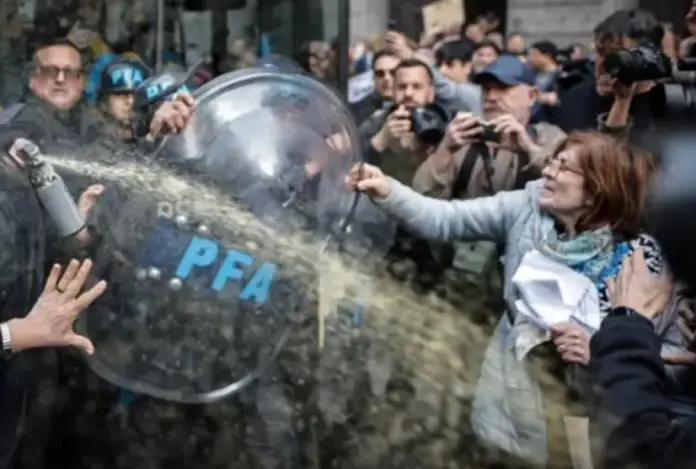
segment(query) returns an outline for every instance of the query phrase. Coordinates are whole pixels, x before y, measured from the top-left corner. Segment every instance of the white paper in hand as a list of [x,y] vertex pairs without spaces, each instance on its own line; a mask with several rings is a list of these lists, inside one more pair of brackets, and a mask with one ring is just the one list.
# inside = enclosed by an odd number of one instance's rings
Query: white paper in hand
[[598,329],[600,321],[599,304],[599,297],[597,289],[590,279],[555,261],[535,250],[527,253],[513,277],[512,281],[520,293],[522,298],[516,304],[519,313],[525,315],[533,322],[546,329],[555,324],[576,320],[594,329]]

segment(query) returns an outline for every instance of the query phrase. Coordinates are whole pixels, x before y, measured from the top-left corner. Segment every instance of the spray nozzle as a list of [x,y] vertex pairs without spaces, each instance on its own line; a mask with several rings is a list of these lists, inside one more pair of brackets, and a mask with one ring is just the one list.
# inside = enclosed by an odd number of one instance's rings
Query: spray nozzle
[[15,140],[9,151],[10,155],[24,163],[25,165],[32,166],[37,166],[41,161],[41,153],[39,147],[31,141],[20,138]]

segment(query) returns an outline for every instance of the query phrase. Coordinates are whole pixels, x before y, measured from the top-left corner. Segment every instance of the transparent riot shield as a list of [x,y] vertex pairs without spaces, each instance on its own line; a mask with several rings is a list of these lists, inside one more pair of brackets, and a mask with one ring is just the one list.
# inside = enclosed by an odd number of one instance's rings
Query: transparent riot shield
[[97,352],[87,360],[94,372],[122,388],[174,402],[203,404],[230,396],[260,377],[298,330],[311,328],[313,337],[321,302],[317,292],[322,281],[319,273],[329,255],[347,257],[364,267],[383,258],[393,239],[396,224],[364,198],[344,188],[346,172],[362,161],[360,140],[349,112],[333,91],[309,77],[261,67],[221,76],[196,91],[196,115],[185,133],[165,139],[154,158],[102,168],[96,163],[80,165],[80,171],[90,171],[108,188],[88,221],[93,226],[95,275],[109,281],[108,292],[78,321],[77,328],[93,340]]

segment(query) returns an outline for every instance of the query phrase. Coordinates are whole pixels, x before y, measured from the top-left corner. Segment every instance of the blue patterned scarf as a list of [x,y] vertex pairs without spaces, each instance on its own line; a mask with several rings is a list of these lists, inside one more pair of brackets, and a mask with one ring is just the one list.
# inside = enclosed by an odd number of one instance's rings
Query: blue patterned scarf
[[601,290],[605,286],[606,280],[617,274],[626,255],[630,254],[630,247],[628,242],[616,241],[609,226],[605,226],[596,230],[589,230],[578,234],[575,238],[566,239],[556,231],[554,220],[549,216],[544,216],[541,226],[542,232],[542,240],[539,247],[540,252],[551,259],[576,271],[586,276]]

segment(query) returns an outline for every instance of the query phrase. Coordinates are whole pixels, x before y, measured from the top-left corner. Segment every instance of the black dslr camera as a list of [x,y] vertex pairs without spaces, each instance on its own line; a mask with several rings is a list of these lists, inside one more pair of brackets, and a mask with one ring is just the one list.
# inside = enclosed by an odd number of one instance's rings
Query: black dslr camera
[[672,73],[672,64],[669,58],[657,48],[646,46],[642,46],[634,49],[623,49],[607,54],[604,60],[604,68],[607,73],[621,82],[625,84],[629,84],[639,81],[658,80],[671,77]]
[[689,57],[673,62],[657,48],[643,46],[635,49],[624,49],[610,53],[604,58],[604,67],[605,71],[625,84],[630,84],[637,81],[656,81],[660,86],[655,88],[660,91],[655,94],[654,107],[655,114],[661,121],[696,117],[696,79],[691,72],[696,72],[696,58]]
[[447,124],[449,123],[451,117],[449,112],[443,107],[436,103],[432,103],[422,107],[418,107],[412,110],[410,118],[412,131],[420,142],[427,145],[432,146],[438,145],[444,137]]

